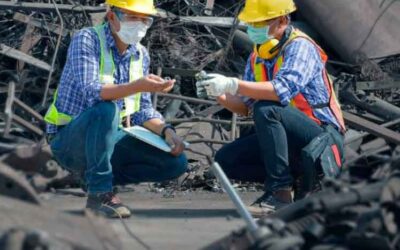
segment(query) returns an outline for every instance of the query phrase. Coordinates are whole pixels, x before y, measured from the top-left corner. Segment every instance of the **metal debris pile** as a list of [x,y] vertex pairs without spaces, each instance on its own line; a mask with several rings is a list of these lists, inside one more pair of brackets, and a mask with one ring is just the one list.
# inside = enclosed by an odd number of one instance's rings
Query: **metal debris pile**
[[[263,221],[274,233],[261,249],[267,249],[276,240],[286,239],[297,247],[323,249],[322,242],[366,249],[362,242],[384,241],[391,250],[398,245],[399,210],[398,195],[389,190],[393,182],[398,182],[397,167],[391,164],[400,155],[400,66],[399,33],[400,17],[395,14],[400,12],[400,1],[382,1],[379,6],[372,0],[346,0],[327,2],[316,5],[311,0],[297,1],[299,12],[292,17],[293,24],[310,34],[329,53],[328,70],[333,79],[349,130],[345,138],[346,160],[344,172],[340,180],[327,182],[321,195],[295,204],[291,212],[278,213],[273,219]],[[44,137],[45,126],[43,116],[51,102],[62,72],[71,38],[78,29],[102,23],[106,9],[100,0],[69,0],[33,1],[0,1],[0,159],[0,194],[38,202],[37,192],[60,188],[80,187],[79,179],[62,170],[52,156]],[[208,170],[207,157],[213,157],[221,146],[246,133],[252,125],[251,119],[234,115],[224,110],[213,100],[198,99],[195,94],[195,74],[202,70],[217,72],[232,76],[241,77],[249,55],[253,47],[245,32],[245,27],[236,17],[244,1],[200,0],[157,0],[156,5],[164,10],[154,23],[143,43],[149,49],[152,62],[151,71],[156,74],[175,78],[177,82],[171,93],[153,95],[153,104],[191,145],[187,151],[191,169],[176,181],[153,185],[152,191],[165,192],[166,196],[173,197],[174,192],[201,188],[218,192],[222,190]],[[10,231],[3,239],[7,241],[8,237],[30,237],[43,240],[43,235],[28,228],[22,228]],[[352,194],[352,190],[358,190],[358,186],[366,191],[354,191],[359,199],[352,196],[340,204],[326,203],[323,197],[333,197],[339,200]],[[235,183],[239,191],[253,191],[261,188],[260,184]],[[0,218],[7,209],[3,207],[7,198],[0,196]],[[351,30],[345,28],[351,25],[357,26],[359,34],[355,37]],[[313,207],[306,211],[302,210],[306,203]],[[378,182],[383,191],[373,190]],[[356,8],[342,8],[343,2]],[[374,218],[374,226],[366,218]],[[359,13],[370,13],[369,17]]]
[[331,249],[400,249],[399,233],[400,203],[400,157],[382,167],[387,172],[380,176],[372,176],[369,180],[362,183],[354,184],[345,179],[325,181],[324,190],[317,194],[306,198],[278,211],[271,216],[260,219],[254,228],[244,228],[229,235],[203,248],[207,250],[220,249],[280,249],[284,250],[295,249],[310,249],[314,250]]

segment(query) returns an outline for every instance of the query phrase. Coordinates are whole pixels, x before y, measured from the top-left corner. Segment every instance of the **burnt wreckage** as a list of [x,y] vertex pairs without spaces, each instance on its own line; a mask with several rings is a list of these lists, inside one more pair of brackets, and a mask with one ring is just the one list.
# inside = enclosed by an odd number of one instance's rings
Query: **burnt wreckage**
[[[340,179],[325,179],[321,192],[301,200],[269,217],[259,220],[256,226],[244,228],[208,245],[203,249],[400,249],[400,52],[398,27],[400,23],[400,0],[350,0],[324,1],[298,0],[297,4],[299,11],[292,16],[293,24],[312,36],[329,54],[328,69],[333,79],[348,128],[345,139],[345,165]],[[0,141],[1,162],[0,167],[0,249],[27,249],[37,247],[77,249],[121,249],[121,244],[112,233],[102,231],[101,226],[106,222],[89,213],[83,218],[45,208],[45,202],[38,197],[38,193],[54,188],[80,186],[79,179],[60,169],[44,139],[44,125],[43,116],[51,102],[62,71],[69,43],[76,30],[103,22],[105,8],[100,0],[53,0],[49,1],[0,1],[0,108],[1,112]],[[247,132],[252,125],[251,119],[230,114],[213,100],[202,100],[195,97],[195,74],[202,70],[218,72],[241,77],[247,58],[252,49],[252,44],[245,32],[245,27],[236,17],[244,1],[157,0],[156,4],[161,10],[162,18],[157,18],[143,44],[149,49],[152,61],[152,73],[172,77],[178,81],[171,93],[153,95],[153,104],[191,145],[187,152],[190,162],[190,170],[176,181],[155,186],[170,192],[200,188],[211,190],[220,189],[219,183],[209,170],[208,157],[213,157],[220,146]],[[245,190],[258,188],[250,184],[238,183]],[[71,229],[70,224],[79,224],[81,230]]]

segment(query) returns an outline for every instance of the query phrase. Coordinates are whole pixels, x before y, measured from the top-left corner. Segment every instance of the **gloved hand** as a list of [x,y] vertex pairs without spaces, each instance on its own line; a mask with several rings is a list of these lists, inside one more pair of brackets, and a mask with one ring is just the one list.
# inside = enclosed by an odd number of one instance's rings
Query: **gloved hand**
[[204,74],[204,73],[198,77],[200,79],[196,83],[197,90],[197,94],[199,98],[203,98],[206,96],[217,97],[227,93],[234,95],[237,93],[238,87],[238,78],[226,77],[219,74]]

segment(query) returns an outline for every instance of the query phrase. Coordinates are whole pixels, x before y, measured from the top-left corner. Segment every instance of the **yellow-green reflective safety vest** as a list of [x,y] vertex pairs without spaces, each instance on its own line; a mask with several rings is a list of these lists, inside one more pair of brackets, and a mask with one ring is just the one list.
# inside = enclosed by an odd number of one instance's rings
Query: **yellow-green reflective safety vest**
[[[100,58],[99,79],[101,84],[114,84],[114,78],[115,66],[111,51],[106,48],[106,37],[104,29],[104,25],[94,26],[94,28],[100,40]],[[72,116],[62,113],[58,111],[55,104],[57,100],[58,88],[54,95],[53,103],[52,103],[47,112],[44,119],[48,123],[59,126],[68,124],[73,118]],[[130,60],[129,79],[129,83],[142,77],[143,77],[143,60],[142,45],[137,44],[137,48],[139,52],[139,59],[135,61],[133,55]],[[124,107],[120,114],[121,119],[132,114],[140,110],[140,105],[141,93],[137,93],[135,94],[124,98]]]

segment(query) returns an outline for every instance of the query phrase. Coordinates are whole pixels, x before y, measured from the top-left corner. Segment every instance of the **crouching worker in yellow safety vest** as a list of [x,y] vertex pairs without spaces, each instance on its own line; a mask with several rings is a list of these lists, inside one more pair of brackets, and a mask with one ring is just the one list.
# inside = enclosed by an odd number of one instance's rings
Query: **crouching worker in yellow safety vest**
[[335,177],[340,173],[343,155],[343,135],[345,127],[340,107],[325,67],[327,57],[325,53],[311,38],[291,26],[289,14],[296,10],[293,0],[246,0],[245,6],[238,18],[247,24],[247,32],[254,45],[254,52],[249,56],[243,80],[216,74],[198,75],[197,92],[199,96],[212,96],[217,97],[218,102],[231,111],[245,116],[251,115],[255,124],[254,133],[244,136],[221,148],[217,153],[215,159],[230,178],[246,181],[265,182],[265,194],[248,207],[253,216],[263,216],[293,202],[292,192],[295,191],[295,199],[299,199],[317,190],[320,178],[324,176]]
[[[147,50],[139,43],[154,20],[152,16],[158,14],[152,0],[107,0],[108,8],[106,16],[107,20],[103,25],[83,29],[74,36],[70,45],[65,67],[53,102],[46,115],[48,140],[55,158],[66,169],[81,175],[87,189],[88,195],[86,208],[108,217],[130,217],[130,211],[113,192],[113,186],[147,181],[157,182],[176,178],[186,171],[187,161],[183,153],[184,147],[182,139],[178,137],[173,127],[165,123],[160,113],[153,109],[151,99],[151,92],[167,92],[174,86],[174,80],[166,81],[155,75],[149,74],[149,56]],[[127,135],[121,129],[121,125],[140,125],[164,137],[167,143],[171,145],[172,151],[167,153]]]

